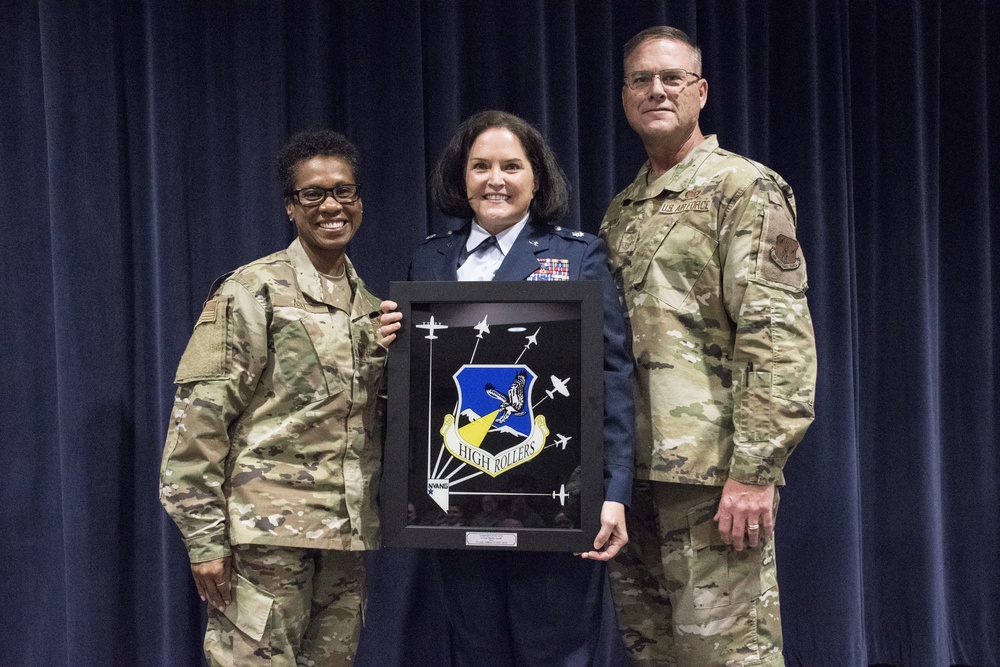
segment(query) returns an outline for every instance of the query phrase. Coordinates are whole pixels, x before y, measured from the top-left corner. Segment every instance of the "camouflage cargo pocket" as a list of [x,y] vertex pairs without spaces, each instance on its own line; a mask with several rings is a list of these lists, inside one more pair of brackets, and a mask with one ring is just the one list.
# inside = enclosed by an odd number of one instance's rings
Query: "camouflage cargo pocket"
[[209,614],[209,625],[205,641],[205,651],[211,665],[267,665],[271,663],[270,631],[269,622],[274,601],[271,596],[240,575],[235,575],[232,601],[221,614],[210,607]]
[[[760,595],[761,588],[760,565],[761,555],[759,549],[745,549],[740,553],[724,543],[713,519],[718,503],[714,500],[692,510],[688,514],[692,555],[690,569],[690,579],[693,598],[693,608],[698,609],[711,609],[751,603]],[[726,615],[734,613],[730,609]]]
[[232,295],[218,295],[206,302],[196,323],[191,337],[179,363],[175,376],[175,385],[196,381],[225,379],[228,375],[231,356],[231,330],[230,326]]
[[324,400],[340,392],[344,385],[334,365],[323,366],[314,341],[322,338],[319,324],[313,320],[313,314],[297,308],[279,308],[280,304],[275,298],[272,336],[274,351],[276,388],[282,388],[295,408]]

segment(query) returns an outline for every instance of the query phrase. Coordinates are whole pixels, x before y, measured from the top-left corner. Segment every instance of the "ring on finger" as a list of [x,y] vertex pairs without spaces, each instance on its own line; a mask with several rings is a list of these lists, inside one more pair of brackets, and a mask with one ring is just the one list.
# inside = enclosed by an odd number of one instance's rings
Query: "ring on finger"
[[759,524],[751,524],[753,525],[748,525],[748,530],[753,531],[759,530]]

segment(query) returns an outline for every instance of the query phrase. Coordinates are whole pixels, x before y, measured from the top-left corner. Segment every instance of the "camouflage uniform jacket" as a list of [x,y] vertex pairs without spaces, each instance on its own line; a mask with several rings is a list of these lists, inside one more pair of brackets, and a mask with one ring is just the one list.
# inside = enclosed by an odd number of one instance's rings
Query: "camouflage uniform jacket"
[[635,361],[637,432],[636,437],[637,477],[685,484],[722,485],[730,477],[740,482],[762,485],[783,482],[782,467],[813,419],[816,364],[814,334],[806,297],[806,265],[795,237],[795,205],[791,188],[779,175],[764,166],[718,147],[716,136],[709,136],[678,164],[647,186],[650,163],[644,165],[633,182],[611,202],[600,229],[608,243],[611,267],[631,320]]
[[177,390],[161,466],[161,501],[182,532],[192,563],[228,556],[230,543],[347,550],[375,548],[379,525],[375,504],[380,466],[385,409],[384,374],[386,351],[379,343],[379,300],[368,292],[348,259],[347,276],[355,296],[340,293],[314,268],[297,238],[289,248],[239,268],[207,302],[176,372]]

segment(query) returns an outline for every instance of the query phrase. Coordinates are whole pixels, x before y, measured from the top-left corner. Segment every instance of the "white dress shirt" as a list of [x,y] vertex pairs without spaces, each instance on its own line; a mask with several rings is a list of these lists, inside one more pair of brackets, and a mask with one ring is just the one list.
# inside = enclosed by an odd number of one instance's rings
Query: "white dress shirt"
[[473,219],[470,234],[465,247],[467,252],[472,252],[463,264],[457,269],[458,281],[491,281],[493,277],[524,227],[528,219],[528,213],[519,222],[495,235],[497,243],[486,248],[473,251],[484,241],[492,235]]

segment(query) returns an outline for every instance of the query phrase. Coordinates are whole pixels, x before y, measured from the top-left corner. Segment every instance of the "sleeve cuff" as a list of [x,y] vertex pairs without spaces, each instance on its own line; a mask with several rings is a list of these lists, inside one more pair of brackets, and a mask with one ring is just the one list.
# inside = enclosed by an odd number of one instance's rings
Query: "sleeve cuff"
[[619,502],[628,507],[630,506],[633,474],[631,468],[625,466],[611,465],[605,467],[605,501]]
[[773,457],[761,458],[743,452],[737,451],[734,455],[730,465],[729,478],[745,484],[764,486],[783,483],[783,468],[786,460]]
[[223,534],[219,535],[199,538],[185,541],[186,548],[189,556],[189,559],[192,564],[210,561],[229,556],[231,553],[231,549]]

